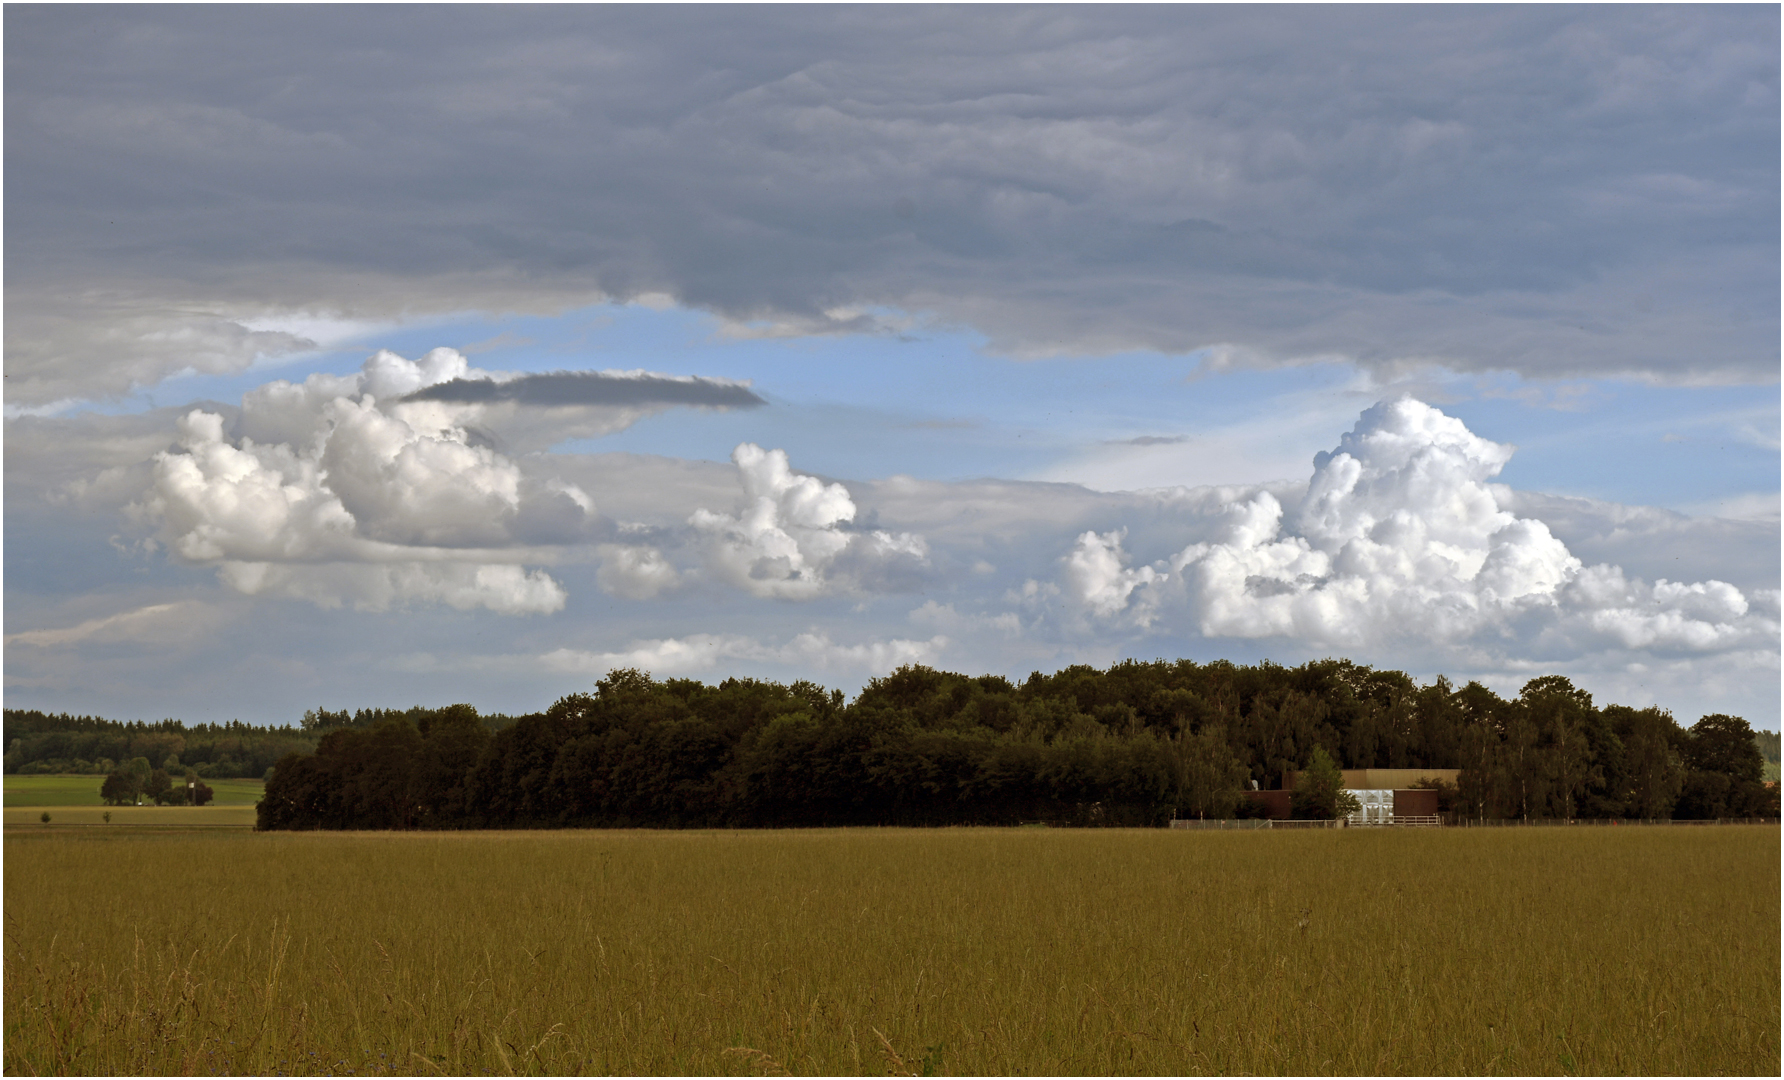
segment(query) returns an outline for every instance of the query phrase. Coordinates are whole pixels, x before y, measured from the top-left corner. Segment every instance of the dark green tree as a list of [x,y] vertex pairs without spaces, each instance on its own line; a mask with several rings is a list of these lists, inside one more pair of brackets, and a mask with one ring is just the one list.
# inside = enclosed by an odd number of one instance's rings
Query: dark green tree
[[1186,733],[1173,740],[1172,745],[1178,790],[1178,808],[1182,815],[1199,819],[1231,817],[1241,797],[1248,771],[1232,750],[1227,740],[1224,726],[1209,723],[1193,735]]
[[1527,813],[1570,819],[1580,816],[1581,803],[1593,787],[1603,788],[1604,776],[1592,733],[1602,725],[1588,692],[1575,687],[1563,676],[1544,676],[1525,683],[1518,700],[1536,735],[1535,763],[1544,783],[1546,799],[1531,801]]
[[1639,710],[1624,706],[1612,705],[1604,708],[1604,715],[1616,733],[1623,749],[1624,814],[1639,819],[1669,819],[1684,785],[1685,767],[1676,745],[1682,741],[1682,733],[1669,714],[1655,706]]
[[1359,809],[1360,804],[1354,795],[1344,788],[1342,772],[1322,746],[1316,746],[1305,769],[1297,777],[1291,800],[1292,814],[1295,819],[1331,819],[1345,816]]
[[122,770],[111,772],[102,784],[100,794],[103,801],[110,805],[130,805],[135,803],[139,790],[133,775]]
[[1703,716],[1691,729],[1684,753],[1687,763],[1691,768],[1723,774],[1736,781],[1759,782],[1763,780],[1764,760],[1749,724],[1742,718],[1719,714]]
[[146,757],[138,756],[128,760],[121,766],[122,770],[132,776],[139,792],[147,786],[150,776],[154,770],[152,765]]
[[1690,819],[1704,819],[1776,816],[1777,791],[1766,789],[1762,782],[1764,761],[1746,720],[1717,713],[1702,717],[1682,739],[1681,753],[1687,769],[1675,816]]
[[417,809],[417,824],[425,828],[461,821],[467,811],[465,781],[491,740],[491,733],[482,723],[475,708],[466,703],[448,707],[422,719],[418,726],[423,739],[421,749],[411,764],[409,781],[410,797]]

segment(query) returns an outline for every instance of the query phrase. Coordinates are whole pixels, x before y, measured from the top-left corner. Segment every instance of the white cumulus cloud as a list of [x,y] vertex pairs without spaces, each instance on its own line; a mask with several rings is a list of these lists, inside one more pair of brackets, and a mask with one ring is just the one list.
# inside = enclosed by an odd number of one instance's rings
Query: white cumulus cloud
[[858,511],[846,487],[792,471],[785,451],[743,443],[731,454],[745,495],[743,507],[729,515],[702,508],[689,517],[689,525],[705,536],[707,565],[716,577],[760,597],[803,601],[856,587],[898,568],[920,565],[928,559],[928,546],[920,535],[849,531]]
[[[1122,547],[1125,529],[1107,533],[1085,532],[1078,539],[1076,546],[1065,558],[1065,579],[1072,597],[1087,610],[1100,618],[1112,618],[1129,608],[1129,602],[1136,589],[1166,579],[1167,575],[1149,566],[1131,569],[1126,566],[1127,559]],[[1135,605],[1137,620],[1144,626],[1154,618],[1149,593],[1147,602]]]
[[1540,520],[1511,512],[1506,490],[1492,483],[1514,449],[1482,438],[1434,407],[1405,396],[1370,407],[1334,451],[1318,454],[1305,494],[1288,509],[1271,491],[1236,492],[1221,510],[1220,535],[1185,547],[1168,562],[1176,582],[1146,567],[1129,570],[1120,532],[1085,532],[1065,559],[1065,590],[1087,610],[1105,619],[1125,613],[1147,623],[1176,613],[1211,638],[1278,638],[1320,648],[1456,646],[1511,662],[1621,651],[1716,652],[1759,647],[1778,636],[1777,612],[1726,581],[1644,581],[1611,564],[1586,565]]
[[1557,633],[1624,649],[1672,653],[1702,653],[1758,644],[1777,635],[1777,612],[1761,613],[1736,586],[1720,581],[1677,583],[1662,578],[1651,584],[1627,577],[1620,567],[1602,565],[1588,568],[1573,582],[1565,597],[1571,618]]
[[681,675],[705,672],[736,661],[790,666],[799,670],[841,671],[881,676],[905,664],[937,664],[950,640],[940,635],[926,640],[894,639],[847,645],[834,643],[826,632],[805,632],[776,645],[742,634],[703,634],[635,642],[625,649],[611,652],[558,649],[544,655],[540,661],[549,670],[580,673],[603,673],[616,668],[635,667],[659,675]]
[[[785,452],[742,443],[732,457],[744,501],[732,514],[683,503],[678,524],[601,521],[587,488],[554,472],[588,473],[579,455],[513,455],[508,447],[551,444],[566,433],[586,433],[668,407],[729,408],[759,402],[743,383],[636,372],[527,375],[476,370],[455,350],[441,348],[412,361],[383,349],[351,375],[313,374],[302,382],[274,381],[246,393],[238,417],[196,407],[176,420],[177,446],[154,454],[132,511],[180,560],[217,566],[223,583],[243,593],[380,610],[401,603],[442,604],[520,614],[562,610],[566,591],[542,569],[522,570],[522,564],[598,560],[595,582],[610,595],[649,600],[703,577],[763,598],[798,600],[909,589],[927,569],[930,548],[919,534],[855,528],[857,506],[844,486],[792,471]],[[641,481],[627,469],[615,481],[621,502]],[[649,543],[623,542],[626,535],[649,537]]]
[[1191,545],[1172,560],[1189,585],[1205,635],[1239,637],[1287,636],[1336,645],[1364,644],[1405,633],[1454,640],[1532,605],[1552,604],[1557,590],[1579,572],[1580,564],[1540,521],[1521,519],[1500,508],[1487,484],[1509,460],[1512,449],[1472,435],[1461,422],[1409,397],[1371,407],[1333,452],[1318,454],[1308,491],[1290,516],[1267,491],[1229,507],[1225,539]]
[[278,381],[244,395],[239,437],[231,437],[221,415],[196,408],[177,421],[178,448],[155,454],[149,488],[135,507],[139,516],[157,524],[168,547],[185,561],[217,564],[222,582],[245,594],[297,597],[330,607],[348,600],[357,607],[380,610],[396,603],[436,603],[515,614],[555,612],[565,605],[565,591],[542,570],[524,571],[512,549],[527,529],[548,529],[593,516],[593,502],[573,484],[531,484],[514,461],[480,443],[449,406],[436,402],[401,403],[402,394],[473,373],[458,353],[438,348],[415,363],[381,350],[354,376],[313,375],[301,385]]
[[599,584],[606,592],[628,599],[645,601],[673,588],[680,582],[680,574],[657,547],[613,545],[600,545],[599,552],[604,560],[596,576]]

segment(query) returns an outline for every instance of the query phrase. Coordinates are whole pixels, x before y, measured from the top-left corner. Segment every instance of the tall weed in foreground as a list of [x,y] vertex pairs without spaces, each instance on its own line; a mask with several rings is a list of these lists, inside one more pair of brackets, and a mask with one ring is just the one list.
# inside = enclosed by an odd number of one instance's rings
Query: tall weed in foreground
[[1779,835],[1775,826],[1698,829],[1215,832],[1018,830],[175,835],[108,830],[23,830],[6,836],[4,1065],[7,1074],[818,1073],[842,1074],[1523,1073],[1777,1074],[1779,1066]]

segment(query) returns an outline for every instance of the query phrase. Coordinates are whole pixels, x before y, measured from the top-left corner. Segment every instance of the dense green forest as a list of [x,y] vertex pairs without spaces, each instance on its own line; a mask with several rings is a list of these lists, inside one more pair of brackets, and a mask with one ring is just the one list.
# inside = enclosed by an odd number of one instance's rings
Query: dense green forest
[[1764,761],[1765,779],[1769,781],[1780,780],[1780,732],[1757,731],[1754,736]]
[[1762,782],[1764,760],[1754,733],[1743,719],[1712,714],[1683,729],[1664,709],[1604,705],[1559,675],[1534,679],[1509,701],[1477,683],[1419,685],[1405,674],[1330,660],[1294,667],[1158,661],[1034,674],[1019,685],[998,676],[970,677],[912,665],[870,683],[853,702],[813,684],[728,679],[716,686],[622,670],[536,714],[494,726],[469,706],[384,715],[351,724],[306,718],[320,734],[313,753],[295,752],[277,763],[259,810],[260,828],[486,828],[1018,824],[1161,825],[1173,816],[1223,817],[1247,812],[1246,786],[1279,787],[1285,771],[1303,768],[1322,750],[1344,768],[1458,768],[1460,784],[1440,791],[1446,813],[1483,819],[1776,817],[1778,794]]
[[[201,778],[262,778],[280,760],[289,755],[314,753],[319,739],[330,730],[371,730],[386,722],[420,723],[441,710],[418,707],[405,710],[363,709],[354,712],[311,709],[297,726],[262,727],[241,723],[188,725],[176,720],[122,722],[95,717],[4,709],[4,772],[24,774],[110,774],[137,758],[171,774],[189,772]],[[495,715],[479,718],[492,732],[515,722],[513,717]]]

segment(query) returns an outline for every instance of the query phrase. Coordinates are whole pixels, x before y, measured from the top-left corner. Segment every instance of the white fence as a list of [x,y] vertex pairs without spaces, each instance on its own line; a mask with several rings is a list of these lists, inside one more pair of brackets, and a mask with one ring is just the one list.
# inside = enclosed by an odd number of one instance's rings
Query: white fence
[[1345,818],[1327,820],[1241,819],[1174,819],[1169,823],[1172,829],[1220,830],[1225,829],[1244,830],[1277,829],[1338,828],[1345,827]]

